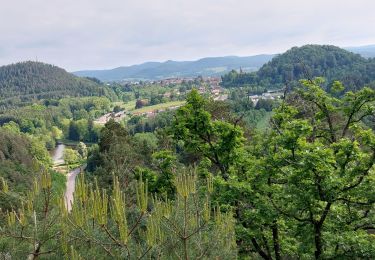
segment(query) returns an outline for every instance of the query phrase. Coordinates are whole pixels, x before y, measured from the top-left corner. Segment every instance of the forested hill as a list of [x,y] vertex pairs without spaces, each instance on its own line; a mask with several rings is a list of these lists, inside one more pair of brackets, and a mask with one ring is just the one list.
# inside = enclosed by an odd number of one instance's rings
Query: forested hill
[[102,85],[97,81],[86,78],[81,78],[67,72],[63,69],[55,66],[39,62],[28,61],[0,67],[0,108],[8,107],[32,102],[39,99],[52,98],[59,98],[69,96],[98,96],[105,95],[110,96],[111,94],[109,89]]
[[275,57],[270,61],[262,66],[256,73],[238,73],[233,71],[223,77],[223,86],[230,87],[249,85],[260,85],[266,88],[278,88],[283,87],[287,84],[292,85],[300,79],[318,77],[326,77],[328,85],[333,80],[339,80],[343,82],[345,86],[350,86],[353,88],[363,87],[363,85],[371,83],[375,80],[375,59],[367,59],[359,55],[334,46],[326,45],[307,45],[300,47],[295,47],[282,54]]

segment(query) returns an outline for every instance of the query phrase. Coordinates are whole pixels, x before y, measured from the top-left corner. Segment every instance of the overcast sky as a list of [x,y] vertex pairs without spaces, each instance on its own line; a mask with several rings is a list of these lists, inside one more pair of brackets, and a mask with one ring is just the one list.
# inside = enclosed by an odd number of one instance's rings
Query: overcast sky
[[197,0],[2,0],[0,10],[0,65],[27,60],[37,60],[60,66],[70,71],[84,69],[110,68],[141,63],[146,61],[191,60],[203,57],[233,55],[244,56],[263,53],[278,53],[293,47],[309,43],[330,44],[341,46],[353,46],[375,44],[375,0],[369,0]]

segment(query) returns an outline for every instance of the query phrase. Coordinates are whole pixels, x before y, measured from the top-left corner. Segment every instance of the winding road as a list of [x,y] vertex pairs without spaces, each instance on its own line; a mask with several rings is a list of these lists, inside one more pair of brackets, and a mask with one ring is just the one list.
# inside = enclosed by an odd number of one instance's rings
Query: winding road
[[[82,165],[81,167],[74,169],[71,171],[66,175],[67,179],[66,184],[66,190],[64,195],[66,208],[67,208],[68,212],[70,212],[72,208],[74,189],[75,191],[75,183],[76,177],[86,166],[87,165]],[[58,144],[54,151],[52,155],[53,162],[55,166],[60,165],[64,163],[63,154],[66,146],[63,144]]]

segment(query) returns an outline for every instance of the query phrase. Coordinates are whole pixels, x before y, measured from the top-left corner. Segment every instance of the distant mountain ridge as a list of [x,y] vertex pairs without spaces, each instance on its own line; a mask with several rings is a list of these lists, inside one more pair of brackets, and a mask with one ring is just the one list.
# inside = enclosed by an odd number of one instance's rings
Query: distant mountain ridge
[[[260,69],[263,65],[272,60],[277,54],[261,54],[258,55],[242,57],[234,56],[214,57],[204,58],[194,61],[171,61],[171,60],[164,62],[148,62],[136,65],[118,67],[113,69],[93,70],[84,70],[73,72],[72,73],[78,76],[87,77],[94,77],[104,81],[138,80],[155,80],[176,77],[195,77],[200,75],[203,76],[220,76],[225,74],[234,69],[238,71],[241,67],[244,72],[251,72]],[[375,45],[367,45],[369,46],[348,47],[342,48],[344,49],[359,54],[365,58],[375,58]]]
[[88,70],[73,72],[76,76],[94,77],[104,81],[137,80],[154,80],[175,77],[186,77],[207,76],[220,76],[234,69],[238,69],[242,68],[243,71],[254,71],[260,68],[265,63],[271,60],[276,55],[270,54],[263,54],[254,56],[242,57],[233,56],[204,58],[194,61],[171,61],[171,60],[164,62],[147,62],[142,64],[106,70]]
[[364,57],[367,58],[375,58],[375,45],[365,45],[367,46],[351,47],[347,47],[343,49],[345,49],[352,52],[359,54]]

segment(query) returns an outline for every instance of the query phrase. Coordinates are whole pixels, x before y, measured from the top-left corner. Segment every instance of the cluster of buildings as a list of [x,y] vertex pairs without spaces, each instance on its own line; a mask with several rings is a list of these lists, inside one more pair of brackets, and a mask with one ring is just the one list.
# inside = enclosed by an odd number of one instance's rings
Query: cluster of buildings
[[125,118],[126,116],[127,115],[125,110],[116,113],[112,112],[106,114],[98,118],[93,122],[100,125],[104,125],[111,119],[112,119],[117,122],[119,122]]
[[284,95],[283,90],[270,90],[266,92],[261,94],[262,95],[250,95],[249,98],[255,106],[258,102],[260,99],[267,100],[273,100],[282,98]]
[[[155,84],[160,84],[161,86],[176,85],[197,81],[201,82],[199,83],[198,92],[201,94],[208,94],[214,98],[214,100],[224,100],[228,98],[228,95],[224,94],[224,90],[220,85],[221,81],[221,77],[201,77],[197,78],[176,78],[162,79],[164,80],[149,82]],[[180,95],[179,89],[175,89],[171,91],[164,93],[164,97],[168,98],[172,95],[176,95],[176,96]]]
[[[197,78],[172,78],[149,82],[149,83],[154,84],[159,84],[163,86],[184,84],[186,83],[199,81],[198,93],[202,94],[207,94],[211,96],[215,100],[222,101],[228,99],[228,95],[220,85],[221,81],[221,77],[206,77],[204,78],[201,77]],[[112,112],[104,115],[93,121],[98,124],[103,125],[107,123],[111,118],[117,122],[121,121],[128,115],[132,115],[145,116],[149,118],[154,116],[159,113],[168,110],[174,110],[179,109],[180,105],[176,106],[172,106],[164,109],[159,109],[151,111],[141,112],[134,112],[132,113],[124,111],[121,111],[117,113]],[[163,94],[165,98],[169,98],[173,95],[177,96],[181,94],[178,89],[173,89]],[[131,84],[139,84],[139,82],[131,82]]]
[[225,100],[229,97],[227,96],[229,95],[225,94],[224,89],[220,86],[221,80],[221,78],[215,77],[206,77],[208,78],[203,78],[203,84],[198,88],[198,92],[201,94],[208,94],[215,100]]
[[186,83],[195,81],[194,80],[194,78],[170,78],[161,80],[153,82],[162,86],[174,85]]

